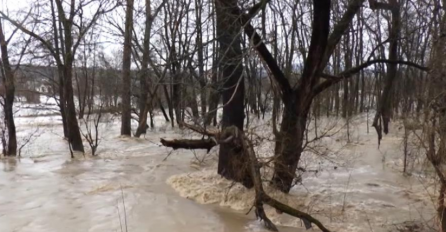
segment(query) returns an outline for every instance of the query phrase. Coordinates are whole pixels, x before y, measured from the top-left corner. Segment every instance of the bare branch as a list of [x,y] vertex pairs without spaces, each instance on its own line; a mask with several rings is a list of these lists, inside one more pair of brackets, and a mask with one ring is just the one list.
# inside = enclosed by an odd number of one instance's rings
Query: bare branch
[[352,68],[341,73],[337,76],[335,76],[327,74],[322,74],[322,77],[328,79],[314,87],[314,95],[316,95],[333,85],[341,81],[341,80],[349,78],[356,74],[362,70],[370,66],[378,63],[399,64],[408,66],[416,68],[423,71],[429,71],[429,68],[427,67],[422,66],[413,62],[407,61],[400,61],[402,60],[395,61],[384,59],[378,59],[374,60],[371,60],[364,63],[358,66]]

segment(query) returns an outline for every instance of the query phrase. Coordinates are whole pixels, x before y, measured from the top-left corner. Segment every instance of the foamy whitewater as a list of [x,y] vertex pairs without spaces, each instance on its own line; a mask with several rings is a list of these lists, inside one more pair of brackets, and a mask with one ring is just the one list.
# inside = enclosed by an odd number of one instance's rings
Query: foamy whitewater
[[[392,129],[392,133],[385,136],[379,149],[378,148],[374,130],[367,133],[366,114],[351,120],[349,127],[350,142],[347,142],[347,128],[344,122],[333,122],[333,119],[324,119],[319,122],[320,134],[325,132],[328,136],[310,145],[312,149],[307,149],[302,158],[301,164],[308,172],[301,173],[303,177],[302,183],[295,186],[289,194],[283,194],[268,187],[267,181],[270,176],[270,170],[264,170],[265,180],[264,185],[268,194],[283,203],[309,213],[323,222],[325,226],[335,231],[392,231],[412,227],[413,223],[422,231],[426,231],[419,225],[434,220],[435,207],[433,205],[435,193],[435,186],[432,180],[417,176],[408,177],[403,175],[401,163],[402,156],[400,132],[396,124]],[[245,214],[252,206],[254,198],[254,190],[248,190],[241,185],[222,178],[216,173],[215,162],[197,171],[172,176],[166,181],[181,197],[192,199],[201,204],[214,204],[240,212]],[[284,214],[279,214],[273,209],[267,206],[266,211],[267,215],[276,225],[303,228],[303,224],[300,220]],[[274,143],[264,141],[255,149],[260,158],[264,159],[273,153]],[[258,134],[267,135],[268,123],[257,122]]]

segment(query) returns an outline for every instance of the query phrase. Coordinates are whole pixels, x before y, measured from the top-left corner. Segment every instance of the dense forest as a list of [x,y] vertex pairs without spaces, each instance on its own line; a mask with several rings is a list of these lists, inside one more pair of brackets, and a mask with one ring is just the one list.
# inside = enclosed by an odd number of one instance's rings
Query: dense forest
[[[249,194],[250,207],[266,229],[278,231],[285,225],[276,218],[286,214],[303,221],[296,227],[315,228],[324,231],[446,231],[446,59],[446,0],[200,0],[69,0],[19,1],[3,0],[0,15],[1,74],[0,78],[1,112],[0,135],[4,166],[12,160],[32,159],[36,164],[50,160],[36,161],[44,150],[66,157],[64,169],[75,169],[72,162],[98,162],[119,149],[123,157],[142,144],[155,146],[163,162],[177,162],[169,155],[174,151],[180,156],[193,153],[200,170],[209,169],[232,186],[214,186],[226,200],[234,184]],[[363,215],[363,211],[348,212],[348,198],[355,199],[355,178],[369,187],[380,187],[383,183],[369,183],[367,178],[393,179],[401,189],[412,188],[410,182],[424,187],[417,202],[422,202],[430,210],[418,210],[419,216],[390,219],[389,224],[399,224],[389,229],[383,226],[384,222],[370,222],[369,217],[400,214],[407,202],[389,208],[387,203],[377,207],[367,218],[333,220],[331,199],[328,208],[313,211],[308,203],[295,204],[283,199],[304,199],[300,194],[308,183],[316,189],[327,189],[315,177],[336,180],[333,175],[344,171],[348,174],[339,197],[342,218]],[[124,207],[119,216],[120,230],[127,231],[127,212],[125,206],[124,186],[106,191],[120,192]],[[377,166],[363,180],[362,173],[355,176],[353,170]],[[371,189],[369,195],[358,202],[381,199]],[[185,198],[171,177],[167,182]],[[346,227],[342,220],[352,220],[358,227]],[[347,154],[358,155],[357,161],[348,161]],[[15,184],[0,181],[0,193],[3,186]],[[11,213],[0,208],[0,225],[2,215]],[[40,226],[46,231],[59,231],[51,227]],[[36,121],[46,117],[50,122],[42,123]],[[198,195],[186,196],[200,202]],[[125,215],[125,229],[122,225],[121,214]],[[21,231],[6,227],[0,231]],[[211,194],[202,188],[200,194]],[[354,210],[360,203],[351,203]],[[413,213],[417,209],[403,209]],[[56,140],[63,145],[53,145]]]

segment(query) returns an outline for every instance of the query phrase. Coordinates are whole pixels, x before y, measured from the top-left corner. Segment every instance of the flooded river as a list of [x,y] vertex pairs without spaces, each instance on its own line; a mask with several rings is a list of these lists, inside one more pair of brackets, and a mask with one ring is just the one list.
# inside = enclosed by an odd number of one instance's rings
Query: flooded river
[[[217,195],[227,189],[217,190],[215,184],[218,176],[203,171],[202,175],[191,165],[194,155],[191,151],[174,152],[166,159],[171,150],[158,146],[159,137],[178,137],[180,132],[166,132],[148,133],[144,139],[118,138],[119,128],[116,123],[112,125],[105,125],[107,131],[99,148],[99,157],[84,157],[77,155],[76,159],[70,159],[66,143],[61,138],[61,127],[57,124],[42,127],[42,131],[23,152],[21,159],[1,159],[0,164],[0,232],[102,232],[120,231],[143,232],[186,231],[184,232],[211,231],[243,232],[248,231],[266,231],[252,213],[245,215],[246,207],[238,208],[244,210],[236,211],[231,209],[231,205],[241,204],[246,198],[234,198],[233,202],[226,202],[228,207],[220,207],[223,194]],[[359,143],[346,148],[352,153],[359,154],[350,167],[339,167],[333,168],[336,164],[318,174],[306,174],[303,185],[292,190],[292,196],[299,200],[296,205],[307,209],[329,226],[340,231],[388,231],[392,224],[415,220],[432,220],[433,207],[422,191],[422,186],[416,178],[407,178],[395,171],[383,169],[383,156],[376,155],[376,146],[370,141],[375,137],[365,136]],[[280,231],[304,231],[297,220],[289,220],[279,224],[299,227],[300,228],[279,227]],[[207,192],[208,201],[217,204],[199,204],[200,192]],[[240,196],[249,197],[250,192],[245,190],[232,192]],[[177,184],[172,187],[165,182],[173,175]],[[35,125],[28,125],[21,133],[29,133],[35,129]],[[391,138],[384,142],[384,147],[393,143]],[[201,177],[211,175],[207,179]]]
[[[263,231],[259,223],[255,221],[252,215],[246,215],[210,205],[202,205],[180,196],[166,183],[166,179],[173,175],[193,171],[190,164],[194,156],[189,152],[172,155],[165,160],[170,151],[158,145],[159,137],[176,136],[171,133],[158,133],[154,136],[141,139],[132,139],[115,137],[120,131],[113,127],[100,146],[98,158],[88,158],[78,157],[74,160],[70,159],[65,142],[59,138],[61,133],[59,126],[48,126],[33,142],[22,159],[1,159],[0,164],[0,232],[7,232],[101,232],[122,231],[140,232],[189,231],[251,231],[254,225],[258,225],[256,231]],[[30,127],[25,130],[32,131],[34,127]]]

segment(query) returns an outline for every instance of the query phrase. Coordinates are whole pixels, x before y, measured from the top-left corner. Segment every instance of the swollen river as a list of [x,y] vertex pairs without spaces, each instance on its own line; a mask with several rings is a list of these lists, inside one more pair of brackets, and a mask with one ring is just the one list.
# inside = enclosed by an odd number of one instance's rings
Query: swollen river
[[[159,137],[172,138],[181,136],[179,131],[148,133],[146,137],[140,139],[119,137],[119,124],[115,123],[104,125],[105,131],[100,144],[98,157],[85,157],[77,154],[75,159],[70,158],[66,142],[61,137],[61,125],[51,124],[40,125],[40,130],[23,150],[21,159],[0,159],[0,232],[112,232],[116,231],[143,232],[173,232],[226,231],[231,232],[254,231],[266,231],[252,213],[246,214],[250,206],[249,201],[249,191],[232,192],[218,187],[225,186],[212,171],[197,172],[197,166],[191,164],[196,154],[189,151],[173,151],[159,146]],[[432,221],[434,208],[423,190],[423,184],[415,177],[408,178],[393,170],[384,169],[385,162],[399,149],[390,147],[397,143],[393,137],[383,141],[381,151],[386,150],[389,154],[377,154],[374,135],[364,135],[357,143],[343,148],[357,155],[349,160],[350,164],[342,167],[335,163],[327,166],[318,173],[305,173],[303,185],[294,188],[291,195],[300,200],[296,206],[311,213],[336,231],[392,231],[397,224],[413,221]],[[300,221],[290,218],[284,221],[272,214],[273,220],[279,225],[297,226],[297,228],[279,226],[279,231],[305,231]],[[37,125],[23,122],[18,136],[34,133]],[[231,203],[223,199],[221,192],[237,195]],[[318,163],[314,163],[308,169],[317,169]],[[168,179],[172,186],[166,183]],[[204,193],[207,201],[203,200]]]

